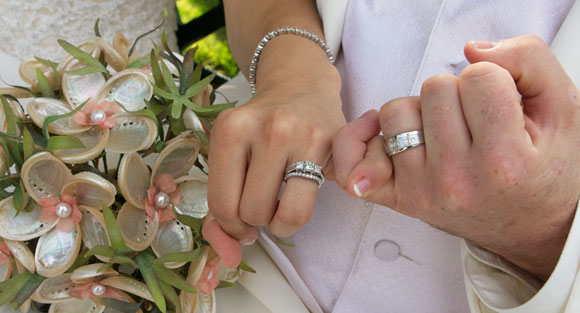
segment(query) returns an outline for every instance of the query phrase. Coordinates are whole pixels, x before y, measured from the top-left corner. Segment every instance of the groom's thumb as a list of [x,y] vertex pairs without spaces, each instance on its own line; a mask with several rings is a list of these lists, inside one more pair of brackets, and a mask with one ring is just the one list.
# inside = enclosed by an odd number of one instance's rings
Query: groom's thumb
[[570,110],[565,105],[571,105],[569,101],[561,101],[569,98],[569,91],[575,87],[546,43],[537,36],[526,35],[502,41],[497,43],[484,41],[472,41],[467,43],[464,49],[467,59],[472,63],[485,61],[497,64],[508,71],[513,78],[521,95],[525,114],[541,126],[555,125],[562,116],[562,114]]

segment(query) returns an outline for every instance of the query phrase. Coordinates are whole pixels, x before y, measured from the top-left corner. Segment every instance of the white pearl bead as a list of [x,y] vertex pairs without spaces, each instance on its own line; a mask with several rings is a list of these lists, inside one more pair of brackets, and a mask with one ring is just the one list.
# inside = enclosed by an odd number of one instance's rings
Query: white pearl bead
[[100,110],[94,110],[90,115],[90,121],[93,123],[104,122],[107,118],[106,114],[104,111]]
[[62,218],[66,218],[70,216],[72,213],[72,208],[69,204],[65,203],[58,203],[56,206],[55,210],[57,215],[58,216]]
[[155,207],[161,209],[163,209],[169,206],[170,204],[170,199],[169,195],[163,192],[160,192],[156,194],[155,199]]
[[91,291],[93,295],[98,296],[103,296],[105,294],[106,290],[106,288],[102,285],[98,284],[94,286],[93,286]]

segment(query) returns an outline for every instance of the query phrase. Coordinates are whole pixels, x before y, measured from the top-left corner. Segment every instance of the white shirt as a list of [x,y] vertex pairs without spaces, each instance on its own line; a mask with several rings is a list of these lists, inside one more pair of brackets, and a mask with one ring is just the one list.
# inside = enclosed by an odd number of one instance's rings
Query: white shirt
[[[295,248],[281,247],[324,311],[331,312],[469,312],[487,312],[480,304],[483,299],[494,310],[514,308],[505,312],[532,312],[529,304],[525,311],[516,308],[535,295],[539,285],[524,275],[502,276],[510,268],[504,265],[501,272],[481,265],[472,255],[501,263],[500,259],[484,251],[463,254],[465,258],[462,263],[460,239],[437,230],[417,220],[403,216],[384,207],[369,204],[349,198],[333,184],[327,184],[319,194],[318,204],[311,222],[289,241],[296,244]],[[338,58],[337,65],[342,75],[344,111],[349,120],[357,117],[368,109],[377,108],[392,98],[418,94],[423,81],[433,75],[440,73],[458,74],[468,64],[463,55],[463,45],[469,40],[499,40],[533,32],[550,43],[572,4],[572,0],[554,1],[495,0],[481,1],[439,0],[430,1],[412,0],[350,0],[344,24],[342,53]],[[462,269],[465,263],[470,268],[472,275],[467,275],[467,293]],[[551,304],[548,296],[546,310],[536,312],[557,312]],[[559,290],[551,291],[566,298],[570,290]],[[498,281],[510,280],[509,283],[489,284]],[[481,291],[487,291],[488,297],[481,296]],[[568,271],[561,275],[576,276]],[[475,295],[475,290],[480,291],[480,297]]]

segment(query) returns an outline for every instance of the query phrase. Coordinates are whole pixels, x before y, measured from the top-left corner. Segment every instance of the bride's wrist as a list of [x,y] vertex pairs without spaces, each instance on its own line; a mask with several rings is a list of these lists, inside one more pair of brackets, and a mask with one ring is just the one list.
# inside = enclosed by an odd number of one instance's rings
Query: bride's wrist
[[334,96],[338,97],[340,94],[341,80],[338,71],[335,66],[331,64],[325,52],[321,47],[307,39],[298,36],[286,35],[272,40],[264,50],[261,56],[257,69],[256,86],[256,95],[263,93],[268,93],[274,90],[284,90],[291,94],[316,91],[322,92],[330,96]]

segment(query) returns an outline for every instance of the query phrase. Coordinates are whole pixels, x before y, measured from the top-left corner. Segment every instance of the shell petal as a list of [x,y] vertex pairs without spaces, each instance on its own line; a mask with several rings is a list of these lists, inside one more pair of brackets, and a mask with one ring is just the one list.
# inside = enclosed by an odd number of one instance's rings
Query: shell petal
[[101,313],[105,311],[106,306],[99,306],[89,299],[82,300],[80,299],[72,298],[65,302],[56,303],[52,304],[49,310],[49,313],[69,313],[73,312],[78,313]]
[[[80,206],[79,209],[83,216],[80,224],[82,235],[82,239],[85,246],[90,249],[98,245],[110,245],[110,241],[107,233],[103,215],[100,211],[90,207]],[[95,256],[100,260],[107,263],[110,259],[102,256]]]
[[91,98],[95,98],[106,82],[104,75],[101,73],[95,73],[84,75],[76,75],[68,74],[66,71],[74,70],[86,67],[87,66],[73,59],[65,66],[65,70],[62,75],[62,90],[65,98],[71,107],[75,108]]
[[175,182],[181,191],[182,199],[180,203],[175,207],[178,213],[190,216],[199,219],[205,218],[209,210],[207,196],[207,190],[208,178],[204,175],[190,175],[188,176],[184,176],[176,180]]
[[144,209],[144,204],[147,198],[147,190],[150,185],[150,175],[148,167],[142,157],[136,153],[125,154],[120,163],[118,174],[118,183],[120,191],[128,202],[135,207]]
[[205,132],[205,130],[202,123],[200,119],[192,110],[188,108],[184,111],[183,115],[183,119],[184,125],[186,129],[198,131]]
[[33,300],[40,303],[54,303],[65,302],[73,299],[69,294],[70,290],[77,286],[71,279],[72,275],[71,273],[67,273],[50,278],[46,279],[37,289],[32,296]]
[[109,42],[100,37],[96,37],[95,42],[102,50],[105,56],[105,61],[116,71],[120,71],[124,69],[127,65],[127,59],[121,55],[119,53]]
[[7,246],[16,260],[22,264],[26,269],[28,271],[32,273],[36,271],[34,258],[34,254],[30,250],[26,244],[26,243],[20,241],[4,240]]
[[216,301],[215,292],[210,295],[207,295],[201,292],[194,294],[190,294],[182,291],[180,294],[180,299],[183,312],[206,313],[216,313]]
[[128,54],[130,49],[131,44],[124,36],[121,32],[117,32],[114,37],[113,40],[113,45],[114,49],[118,52],[119,55],[125,58],[128,58]]
[[37,206],[30,212],[22,212],[18,215],[13,205],[13,201],[12,197],[8,197],[0,202],[0,237],[11,240],[20,241],[24,241],[39,237],[53,228],[57,221],[56,220],[51,224],[45,224],[40,222],[39,219],[41,212],[41,207]]
[[53,154],[67,164],[77,164],[87,162],[98,157],[105,148],[108,142],[109,136],[109,129],[100,129],[97,127],[93,127],[87,131],[75,135],[85,146],[84,148],[53,151]]
[[37,85],[36,69],[39,68],[44,74],[47,78],[53,90],[58,90],[59,87],[57,78],[54,71],[51,68],[44,65],[40,62],[36,60],[29,60],[22,63],[19,67],[19,72],[21,79],[30,85]]
[[207,262],[210,250],[210,247],[204,245],[201,249],[201,254],[198,258],[191,262],[186,280],[192,286],[196,287],[200,278],[204,268]]
[[197,159],[200,146],[199,140],[192,138],[177,138],[170,143],[162,150],[153,167],[152,181],[158,176],[162,174],[169,174],[175,178],[181,177],[187,174],[193,166]]
[[[68,104],[56,99],[46,98],[35,98],[29,102],[27,107],[31,118],[36,125],[40,128],[42,128],[45,119],[50,116],[66,114],[71,112],[71,108]],[[48,132],[60,135],[69,135],[76,134],[87,131],[92,127],[88,126],[83,126],[74,122],[71,117],[60,119],[48,125]]]
[[118,213],[117,220],[122,236],[128,246],[135,251],[141,251],[149,247],[155,238],[155,235],[159,226],[158,218],[156,217],[153,219],[147,216],[146,212],[144,210],[134,207],[128,202],[126,202]]
[[97,98],[99,102],[105,100],[113,102],[118,102],[124,106],[128,111],[136,111],[145,108],[146,104],[144,100],[150,100],[153,94],[153,91],[151,74],[146,71],[137,69],[128,69],[118,73],[109,79],[106,84],[99,93]]
[[132,278],[125,276],[112,276],[100,281],[101,284],[121,290],[133,294],[150,301],[154,301],[152,296],[147,286],[143,283]]
[[[176,252],[192,251],[194,245],[192,233],[190,228],[176,220],[171,220],[160,224],[155,239],[152,244],[152,248],[156,255],[159,256]],[[163,264],[169,268],[177,268],[183,266],[186,262],[172,262]]]
[[64,273],[75,261],[80,249],[81,243],[80,228],[77,224],[76,230],[69,232],[62,232],[55,228],[40,237],[36,248],[35,257],[35,261],[38,274],[47,277],[53,277]]
[[117,276],[118,272],[111,268],[109,268],[103,271],[99,272],[99,270],[105,263],[94,263],[92,264],[86,265],[78,268],[73,271],[70,279],[75,283],[79,284],[83,284],[91,282],[96,280],[96,278],[104,278],[112,276]]
[[134,115],[127,113],[119,113],[114,116],[116,122],[115,126],[109,129],[109,140],[106,149],[111,152],[124,153],[128,153],[144,150],[152,146],[157,136],[157,127],[154,121],[147,117]]
[[31,157],[23,164],[21,173],[22,181],[27,192],[38,204],[41,197],[56,197],[60,196],[61,189],[65,182],[71,178],[72,174],[63,162],[47,152],[43,152],[35,154]]
[[70,195],[76,198],[79,205],[100,208],[104,205],[109,206],[114,203],[115,200],[116,190],[114,185],[104,178],[96,174],[89,172],[82,172],[73,176],[62,188],[62,194]]

